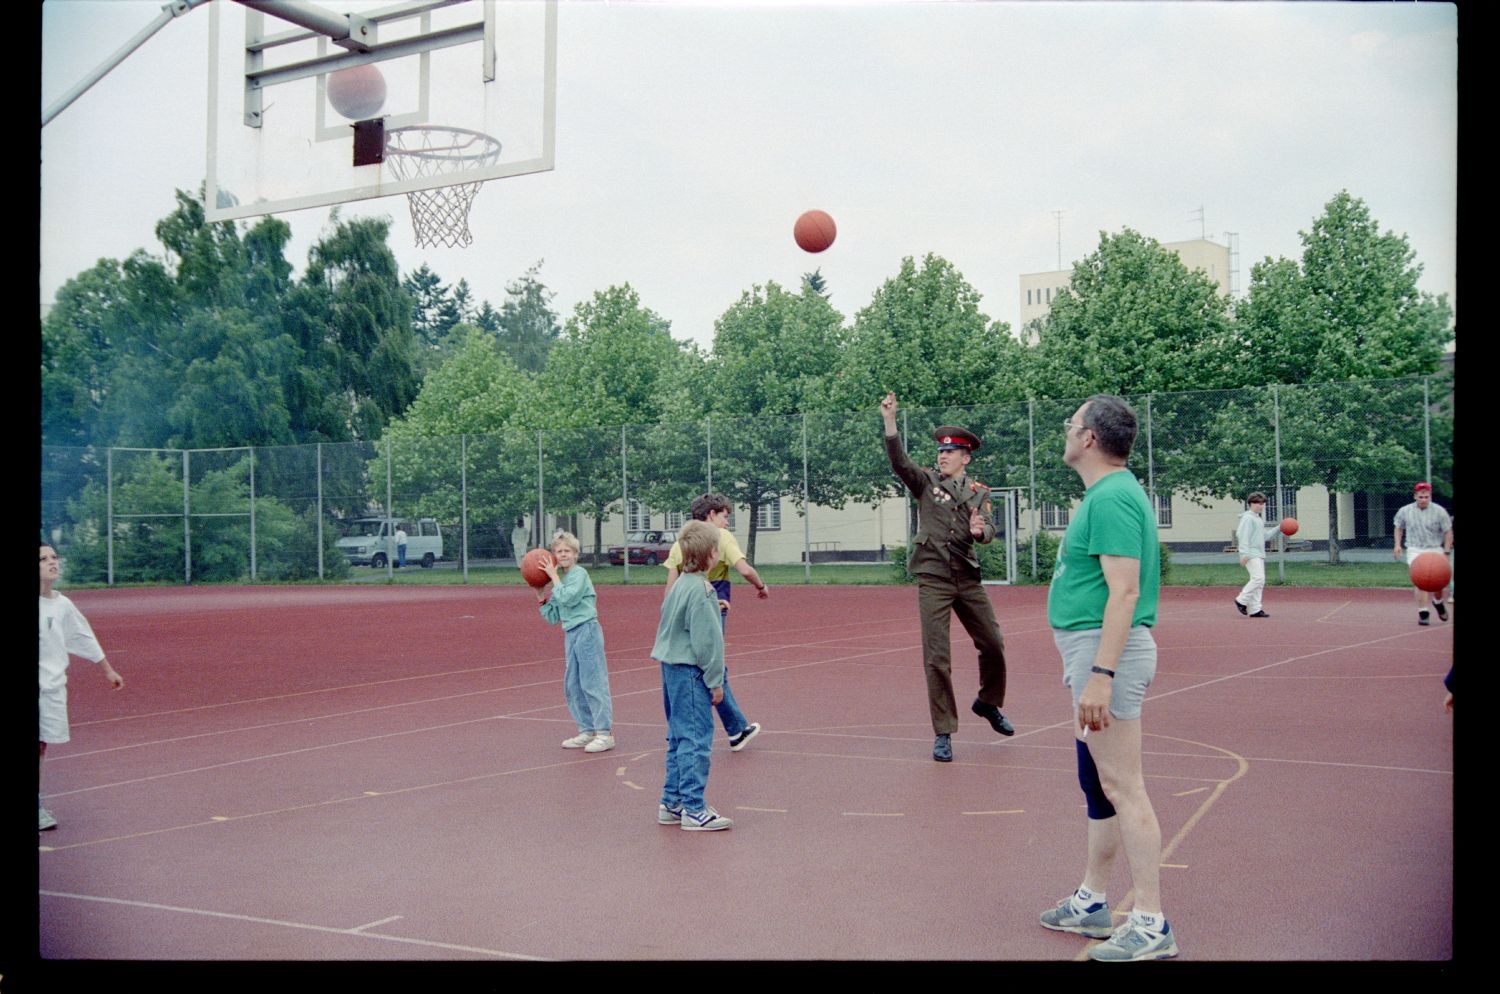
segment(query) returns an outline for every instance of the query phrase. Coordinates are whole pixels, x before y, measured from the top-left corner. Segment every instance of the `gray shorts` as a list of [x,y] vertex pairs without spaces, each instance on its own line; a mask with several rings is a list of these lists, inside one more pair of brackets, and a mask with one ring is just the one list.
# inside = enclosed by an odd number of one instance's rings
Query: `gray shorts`
[[[1137,626],[1130,630],[1125,647],[1115,667],[1116,674],[1112,681],[1110,712],[1116,718],[1124,720],[1139,719],[1145,692],[1155,675],[1157,663],[1157,648],[1149,627]],[[1102,628],[1073,631],[1053,629],[1054,641],[1063,660],[1063,683],[1070,688],[1075,712],[1084,687],[1090,677],[1102,636]]]

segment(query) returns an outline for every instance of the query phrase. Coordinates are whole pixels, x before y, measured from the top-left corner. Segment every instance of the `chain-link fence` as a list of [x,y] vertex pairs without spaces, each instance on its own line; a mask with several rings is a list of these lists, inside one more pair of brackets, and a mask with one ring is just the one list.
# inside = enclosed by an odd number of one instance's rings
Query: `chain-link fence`
[[[899,561],[913,526],[912,509],[884,457],[878,409],[865,412],[728,419],[356,443],[200,450],[42,447],[42,533],[65,550],[70,581],[114,583],[338,579],[361,567],[397,571],[396,527],[409,536],[409,563],[458,570],[517,558],[518,526],[532,547],[564,527],[582,539],[585,563],[631,565],[659,561],[695,494],[723,492],[736,505],[730,527],[757,564]],[[1245,495],[1256,489],[1270,496],[1269,515],[1300,520],[1291,548],[1338,558],[1353,549],[1390,548],[1392,518],[1418,479],[1431,481],[1439,502],[1453,510],[1452,382],[1448,375],[1411,379],[1132,396],[1141,429],[1129,464],[1156,502],[1161,539],[1177,553],[1226,553]],[[997,529],[1006,552],[1003,578],[1037,576],[1038,558],[1051,555],[1047,535],[1060,535],[1083,488],[1061,460],[1065,422],[1083,401],[1074,397],[992,406],[900,410],[903,442],[919,464],[934,461],[938,425],[964,425],[983,439],[968,472],[993,490]]]

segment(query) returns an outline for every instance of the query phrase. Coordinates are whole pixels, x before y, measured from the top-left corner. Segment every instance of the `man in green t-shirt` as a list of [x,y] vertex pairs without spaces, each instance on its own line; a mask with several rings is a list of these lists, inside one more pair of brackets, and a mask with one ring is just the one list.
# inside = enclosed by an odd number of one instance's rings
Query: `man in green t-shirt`
[[[1072,691],[1079,782],[1087,801],[1088,849],[1084,880],[1075,892],[1039,916],[1044,927],[1107,939],[1088,950],[1091,959],[1106,961],[1157,959],[1178,955],[1175,937],[1161,909],[1159,881],[1161,830],[1144,785],[1140,707],[1156,669],[1156,648],[1150,629],[1156,624],[1159,589],[1159,550],[1153,506],[1126,464],[1138,430],[1134,412],[1121,397],[1097,394],[1083,403],[1066,423],[1064,462],[1079,474],[1086,492],[1061,541],[1048,598],[1048,618],[1064,665],[1064,682]],[[1106,893],[1116,856],[1123,849],[1134,891],[1133,909],[1125,923],[1115,928]]]

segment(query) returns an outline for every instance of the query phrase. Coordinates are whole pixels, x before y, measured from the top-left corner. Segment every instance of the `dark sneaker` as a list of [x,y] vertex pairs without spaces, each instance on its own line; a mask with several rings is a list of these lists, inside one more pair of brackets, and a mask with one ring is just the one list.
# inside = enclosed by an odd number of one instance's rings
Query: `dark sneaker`
[[1418,624],[1421,626],[1430,626],[1429,612],[1424,610],[1425,611],[1419,611],[1419,617]]
[[1090,948],[1088,954],[1092,960],[1122,962],[1175,957],[1179,951],[1169,924],[1164,923],[1162,933],[1151,933],[1129,920],[1115,930],[1109,939]]
[[933,760],[940,762],[951,762],[953,758],[950,736],[949,734],[940,734],[935,737],[933,752]]
[[1048,929],[1070,932],[1093,938],[1103,938],[1111,936],[1114,931],[1112,916],[1107,903],[1099,902],[1080,911],[1070,894],[1054,908],[1040,914],[1040,923]]
[[1263,609],[1247,616],[1254,618],[1270,618],[1270,614]]
[[1241,615],[1248,615],[1248,611],[1245,605],[1241,604],[1236,598],[1234,602],[1236,608]]
[[1445,622],[1448,620],[1448,614],[1444,603],[1439,601],[1433,601],[1433,607],[1440,619]]
[[971,707],[972,711],[977,715],[986,719],[997,733],[1007,736],[1015,735],[1014,727],[998,708],[976,698]]
[[731,751],[736,752],[740,751],[746,747],[754,737],[760,733],[762,726],[758,723],[751,723],[746,728],[736,735],[730,738],[729,742]]

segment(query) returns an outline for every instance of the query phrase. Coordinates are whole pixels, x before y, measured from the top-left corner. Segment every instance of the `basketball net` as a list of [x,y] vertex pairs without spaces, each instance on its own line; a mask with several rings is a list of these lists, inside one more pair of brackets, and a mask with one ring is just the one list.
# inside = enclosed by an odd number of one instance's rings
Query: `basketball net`
[[[498,160],[501,148],[499,141],[491,136],[467,129],[439,126],[409,126],[387,132],[385,158],[397,180],[406,180],[439,176],[490,165]],[[455,248],[469,246],[473,240],[468,224],[470,208],[483,181],[471,181],[407,193],[417,247],[433,247],[439,244]]]

